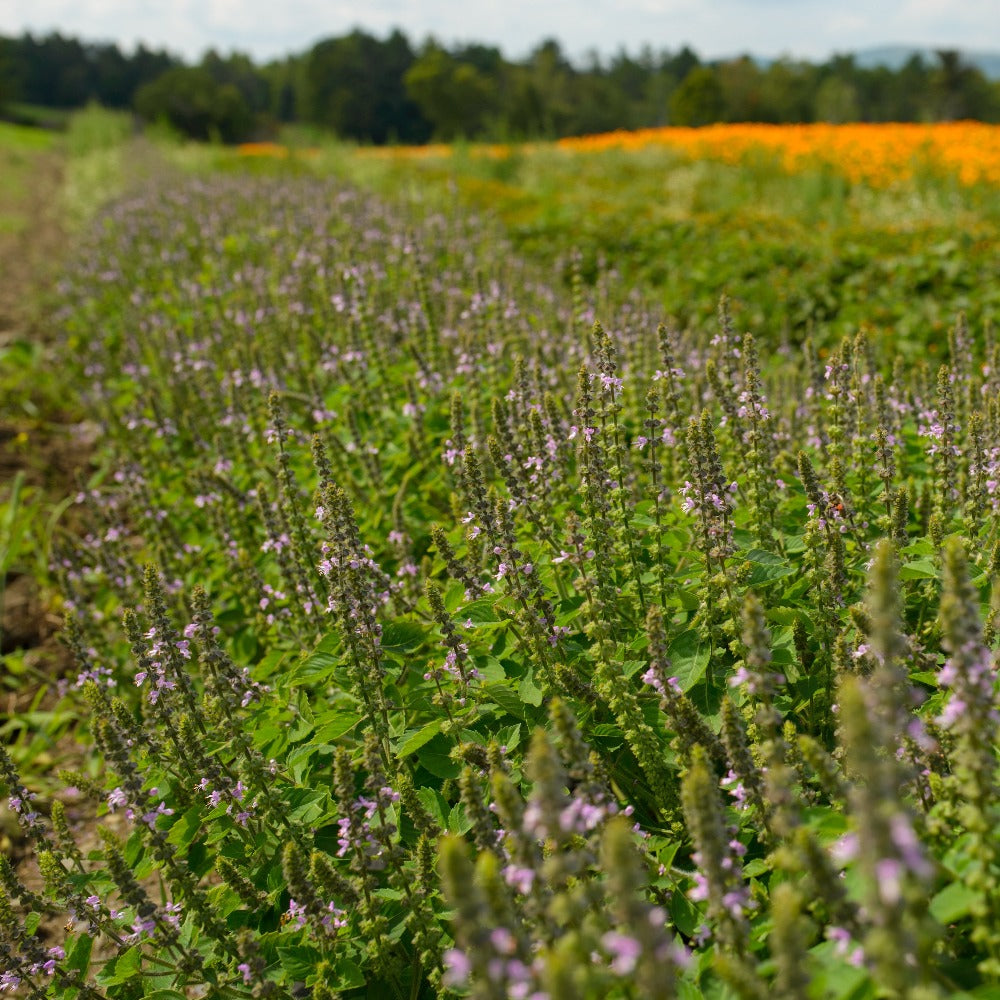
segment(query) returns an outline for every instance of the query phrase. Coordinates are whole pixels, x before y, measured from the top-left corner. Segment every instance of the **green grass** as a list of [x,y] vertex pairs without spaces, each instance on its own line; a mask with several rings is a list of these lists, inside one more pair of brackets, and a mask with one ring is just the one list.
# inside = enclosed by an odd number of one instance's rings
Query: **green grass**
[[31,178],[39,158],[54,148],[56,137],[50,132],[36,128],[0,122],[0,236],[15,236],[23,232],[32,220],[24,207],[30,191]]
[[29,126],[0,122],[0,148],[6,156],[15,152],[34,151],[42,151],[51,149],[58,138],[54,133],[43,129]]

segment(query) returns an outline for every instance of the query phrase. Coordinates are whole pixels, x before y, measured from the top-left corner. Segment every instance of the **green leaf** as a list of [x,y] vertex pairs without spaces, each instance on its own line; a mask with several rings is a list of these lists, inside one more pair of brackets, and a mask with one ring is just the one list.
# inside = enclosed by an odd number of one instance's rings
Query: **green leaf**
[[797,569],[789,564],[786,560],[774,553],[759,549],[754,549],[746,553],[746,558],[752,566],[748,582],[751,587],[758,587],[797,573]]
[[141,951],[138,946],[134,946],[120,955],[108,962],[96,977],[99,984],[105,986],[117,985],[126,982],[139,974],[141,962]]
[[595,737],[621,737],[622,731],[620,725],[616,723],[601,723],[593,727],[594,728],[588,732]]
[[315,948],[305,944],[293,946],[278,947],[277,952],[280,963],[288,979],[292,981],[305,981],[315,974],[316,967],[322,959],[321,953]]
[[315,730],[314,722],[301,714],[294,722],[288,732],[288,738],[290,742],[297,742],[303,739]]
[[702,917],[700,912],[688,899],[685,894],[677,892],[673,894],[670,906],[671,917],[676,928],[683,934],[689,937],[693,935],[702,922]]
[[400,621],[389,623],[383,627],[380,644],[380,648],[384,651],[402,653],[411,652],[418,648],[427,637],[427,628],[417,622]]
[[417,797],[441,829],[447,827],[447,821],[448,803],[436,789],[423,786],[417,790]]
[[449,813],[447,824],[447,828],[449,832],[459,835],[463,835],[469,831],[472,827],[472,820],[467,816],[465,808],[463,803],[459,802],[452,807]]
[[681,633],[671,642],[668,653],[671,664],[670,671],[672,676],[675,676],[682,691],[686,692],[699,683],[706,673],[710,657],[710,648],[708,643],[702,639],[697,631],[692,629]]
[[67,951],[67,955],[63,967],[68,971],[76,971],[80,973],[81,977],[85,978],[89,969],[93,942],[92,938],[84,933],[75,938],[72,944]]
[[479,671],[480,679],[487,683],[502,682],[506,679],[506,673],[500,661],[494,655],[476,658],[476,669]]
[[533,674],[529,671],[528,675],[521,681],[518,687],[518,696],[522,702],[537,707],[541,705],[543,697],[542,692],[533,682]]
[[502,709],[510,715],[526,720],[526,712],[522,698],[510,687],[505,684],[497,683],[495,684],[487,684],[484,689],[484,693]]
[[929,910],[933,917],[943,924],[952,923],[968,915],[972,910],[975,904],[983,900],[983,894],[970,888],[961,882],[953,882],[935,895],[930,902]]
[[356,989],[364,986],[366,982],[365,974],[359,965],[349,958],[339,957],[335,963],[333,973],[333,982],[327,984],[334,990]]
[[170,843],[180,847],[186,847],[194,841],[200,832],[203,813],[203,808],[199,804],[186,811],[173,825],[167,838]]
[[289,819],[305,824],[313,823],[323,815],[326,796],[325,792],[310,792],[298,789],[290,795],[292,799],[299,799],[299,803],[289,810],[287,814]]
[[457,778],[461,771],[461,766],[449,756],[452,746],[451,742],[438,733],[424,746],[417,751],[417,758],[421,765],[432,774],[442,779]]
[[409,731],[403,735],[396,747],[395,751],[397,759],[401,759],[411,754],[427,743],[440,732],[442,720],[436,720],[419,729]]
[[313,650],[296,668],[296,673],[299,678],[314,680],[326,675],[342,661],[341,639],[338,633],[334,632],[323,637]]
[[489,599],[481,598],[466,605],[456,613],[455,618],[463,622],[471,620],[474,625],[485,625],[501,623],[495,611],[494,606],[495,602]]
[[900,567],[898,575],[900,580],[927,579],[936,579],[939,575],[937,567],[933,561],[929,559],[920,559],[905,564]]
[[832,942],[825,941],[812,949],[810,954],[817,958],[823,957],[824,961],[815,974],[816,983],[822,986],[822,993],[818,994],[836,1000],[866,1000],[875,996],[872,981],[865,970],[848,963],[845,959],[835,955]]
[[354,728],[361,719],[361,715],[351,712],[336,712],[329,715],[320,716],[317,720],[317,730],[313,741],[318,744],[324,744],[332,742],[344,735]]
[[506,747],[507,752],[513,751],[521,742],[522,734],[521,725],[518,723],[500,730],[497,734],[497,740],[500,745]]
[[848,829],[847,819],[842,810],[835,809],[827,806],[816,806],[804,809],[802,813],[804,822],[822,844],[829,845],[844,835]]
[[289,655],[286,651],[274,650],[269,653],[258,663],[254,669],[254,674],[256,678],[262,680],[270,676],[276,672],[284,665],[286,665]]

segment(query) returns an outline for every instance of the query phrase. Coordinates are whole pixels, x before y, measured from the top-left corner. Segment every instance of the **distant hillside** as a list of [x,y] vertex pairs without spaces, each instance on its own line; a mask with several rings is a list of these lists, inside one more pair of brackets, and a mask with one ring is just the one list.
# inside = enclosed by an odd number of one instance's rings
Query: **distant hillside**
[[[933,49],[929,48],[898,45],[891,45],[862,50],[855,53],[855,61],[858,66],[865,68],[884,66],[896,72],[915,54],[921,55],[924,61],[933,65],[937,63],[937,58]],[[974,51],[961,51],[963,62],[976,67],[990,79],[1000,79],[1000,52]]]

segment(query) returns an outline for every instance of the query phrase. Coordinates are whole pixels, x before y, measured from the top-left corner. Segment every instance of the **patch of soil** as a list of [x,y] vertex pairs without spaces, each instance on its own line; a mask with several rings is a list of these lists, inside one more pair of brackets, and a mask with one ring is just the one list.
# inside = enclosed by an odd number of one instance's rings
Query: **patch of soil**
[[32,174],[32,182],[23,197],[17,199],[17,209],[31,220],[31,224],[18,232],[8,233],[0,232],[0,274],[4,275],[0,287],[0,338],[7,338],[14,332],[22,331],[29,320],[38,291],[51,281],[57,272],[66,248],[66,234],[62,225],[59,201],[64,172],[61,158],[56,153],[38,155]]
[[[39,156],[29,190],[24,191],[14,206],[0,189],[0,206],[14,207],[33,221],[23,232],[0,233],[0,347],[22,340],[51,348],[56,335],[46,318],[45,306],[63,264],[70,241],[62,221],[60,194],[63,182],[62,160],[55,153]],[[24,485],[40,491],[53,508],[75,492],[86,475],[99,433],[96,425],[81,421],[70,400],[60,404],[26,386],[36,412],[0,412],[0,496],[21,473]],[[57,637],[62,619],[55,611],[55,595],[30,574],[12,570],[5,579],[0,574],[0,655],[22,649],[24,670],[15,688],[1,692],[0,714],[12,719],[30,709],[50,709],[58,699],[58,685],[53,682],[71,672],[72,656]],[[63,800],[73,833],[83,853],[98,848],[96,803],[65,788],[55,792],[55,771],[62,767],[86,772],[89,751],[68,732],[31,765],[40,775],[48,775],[34,805],[47,815],[53,793]],[[33,852],[5,799],[0,801],[0,848],[12,862],[19,877],[30,890],[42,894],[44,887]],[[38,934],[46,946],[65,940],[64,917],[53,911],[45,913]],[[102,822],[125,834],[124,820],[112,815]],[[107,957],[100,943],[95,956]],[[26,783],[37,788],[36,781],[28,775]],[[63,527],[74,528],[64,516]],[[47,688],[39,700],[39,689]]]
[[[44,306],[63,263],[69,241],[64,225],[60,199],[64,176],[63,159],[58,153],[40,154],[32,164],[31,183],[22,190],[0,192],[0,205],[32,221],[23,230],[0,233],[0,347],[20,341],[50,345],[54,338],[45,318]],[[35,398],[28,383],[25,394],[34,404],[35,413],[21,409],[17,413],[0,411],[0,491],[21,473],[24,485],[40,490],[54,505],[72,493],[87,464],[95,442],[95,429],[81,423],[65,408],[40,394]],[[50,676],[57,676],[65,667],[65,659],[52,638],[59,625],[50,608],[51,595],[45,594],[40,582],[14,570],[6,579],[0,578],[0,654],[16,649],[35,649],[37,667]],[[8,380],[18,380],[17,369],[4,373]]]

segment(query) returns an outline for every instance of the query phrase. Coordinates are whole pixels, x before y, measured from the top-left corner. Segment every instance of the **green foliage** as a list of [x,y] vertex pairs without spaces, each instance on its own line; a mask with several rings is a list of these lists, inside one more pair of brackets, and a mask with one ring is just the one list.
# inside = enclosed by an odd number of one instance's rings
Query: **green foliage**
[[484,126],[499,107],[495,82],[469,62],[459,61],[437,45],[428,46],[407,71],[404,78],[407,93],[434,128],[436,137],[446,141],[461,137],[472,138],[482,133]]
[[366,142],[422,142],[428,138],[429,133],[405,81],[413,69],[415,57],[408,40],[397,30],[382,41],[357,29],[349,35],[320,42],[305,57],[299,112],[302,118],[329,128],[339,137]]
[[[196,67],[188,67],[172,55],[140,46],[127,55],[114,44],[85,42],[57,34],[0,39],[0,111],[12,121],[58,127],[65,124],[59,109],[78,108],[93,100],[117,110],[137,107],[138,94],[170,71],[198,68],[201,74],[169,77],[184,93],[170,112],[160,84],[155,103],[155,116],[173,119],[181,132],[198,138],[212,133],[270,138],[279,123],[311,124],[348,140],[376,143],[423,143],[435,133],[444,139],[479,136],[496,141],[574,135],[675,124],[702,125],[715,122],[920,121],[966,118],[1000,122],[1000,84],[950,49],[929,57],[916,54],[898,69],[858,66],[852,56],[837,56],[818,64],[779,59],[762,66],[749,57],[703,63],[688,46],[674,52],[649,49],[573,63],[553,39],[543,40],[524,60],[508,60],[494,46],[472,43],[444,47],[431,39],[418,55],[398,28],[382,40],[357,28],[346,35],[322,39],[307,51],[259,66],[240,52],[224,56],[210,50]],[[204,91],[201,108],[192,88]],[[235,115],[239,127],[224,124]]]
[[706,125],[721,120],[725,111],[725,95],[715,73],[708,67],[699,67],[688,74],[671,96],[670,101],[670,114],[671,124],[681,126],[696,127]]
[[188,138],[199,140],[220,139],[225,142],[235,142],[251,138],[254,120],[245,99],[236,86],[230,83],[219,84],[206,69],[199,67],[174,67],[137,90],[134,99],[134,107],[139,116],[150,123],[163,121]]

